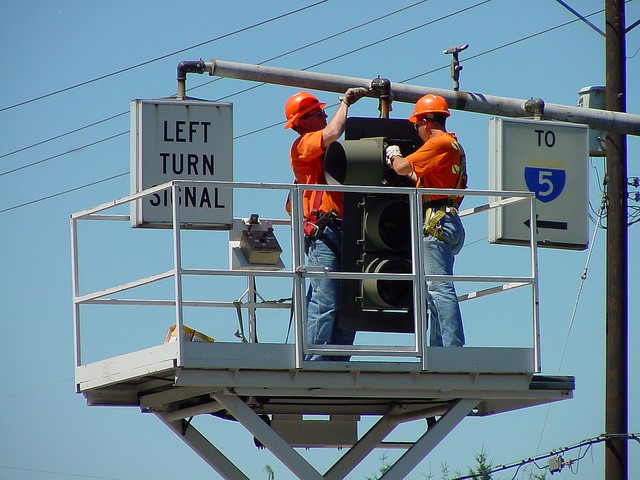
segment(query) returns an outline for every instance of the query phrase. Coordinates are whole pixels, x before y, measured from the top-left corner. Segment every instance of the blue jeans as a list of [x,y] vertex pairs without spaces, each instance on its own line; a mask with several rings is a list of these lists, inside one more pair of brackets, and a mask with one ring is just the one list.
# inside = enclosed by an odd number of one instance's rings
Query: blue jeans
[[[316,277],[311,279],[307,296],[307,340],[308,344],[325,345],[335,344],[342,345],[352,345],[355,337],[355,330],[342,330],[338,325],[339,280]],[[342,229],[340,224],[331,224],[325,229],[324,236],[327,240],[319,239],[311,240],[308,252],[308,265],[316,267],[327,267],[333,271],[340,271],[340,260],[328,246],[326,242],[331,241],[339,252],[341,248]],[[337,356],[305,355],[304,360],[325,360],[344,361],[349,360],[349,356]]]
[[[452,346],[463,346],[465,342],[461,313],[454,284],[452,281],[427,281],[427,295],[428,309],[430,313],[430,345],[447,347]],[[453,275],[454,256],[459,253],[464,243],[465,235],[464,227],[458,215],[446,214],[441,220],[442,232],[447,242],[442,241],[428,234],[424,238],[424,267],[426,275]]]

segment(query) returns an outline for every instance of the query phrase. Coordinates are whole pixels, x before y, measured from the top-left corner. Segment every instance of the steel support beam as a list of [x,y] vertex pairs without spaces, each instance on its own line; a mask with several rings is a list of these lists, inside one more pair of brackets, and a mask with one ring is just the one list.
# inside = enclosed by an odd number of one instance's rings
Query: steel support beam
[[444,415],[448,411],[446,407],[439,407],[407,413],[405,408],[399,405],[380,418],[333,466],[325,475],[325,478],[329,480],[339,480],[347,477],[350,472],[375,449],[383,445],[383,440],[399,425],[408,421],[424,419],[429,416]]
[[298,453],[288,444],[247,405],[240,398],[228,391],[212,394],[216,400],[225,407],[228,412],[250,432],[299,478],[311,480],[320,480],[324,477]]
[[222,453],[192,425],[185,425],[185,421],[180,420],[176,421],[169,420],[165,414],[157,411],[156,416],[166,425],[210,466],[225,479],[234,480],[249,480],[249,478],[240,470]]
[[421,461],[462,421],[478,404],[480,400],[474,399],[461,399],[456,402],[453,407],[446,412],[442,417],[421,436],[421,438],[381,476],[379,480],[403,480],[417,465]]
[[397,426],[396,422],[392,421],[392,412],[390,412],[382,417],[355,443],[325,474],[325,478],[331,480],[340,480],[346,478],[351,471],[363,460],[369,455],[374,448],[378,447],[387,435]]
[[[394,408],[381,418],[323,475],[319,472],[286,442],[261,418],[235,394],[226,390],[212,394],[217,404],[221,405],[281,461],[297,478],[338,480],[344,478],[375,449],[381,446],[383,441],[393,429],[404,422],[423,418],[420,413],[405,415],[401,407]],[[453,403],[448,410],[444,411],[440,419],[425,432],[394,464],[380,479],[403,479],[463,420],[480,401],[476,399],[463,399]],[[244,480],[249,478],[191,424],[185,420],[173,420],[176,416],[168,412],[155,412],[156,416],[166,425],[219,474],[229,480]],[[429,415],[443,412],[441,407],[431,411]]]
[[[351,87],[372,88],[372,80],[368,79],[248,64],[218,60],[205,61],[206,69],[210,75],[231,78],[341,93]],[[446,98],[450,108],[479,113],[509,117],[531,117],[536,113],[533,109],[533,103],[528,100],[487,95],[483,94],[440,89],[399,83],[393,83],[391,87],[393,101],[412,103],[429,92]],[[587,125],[594,130],[640,135],[640,115],[620,112],[553,104],[543,104],[542,117],[547,120],[553,120]],[[377,93],[374,88],[369,95],[377,98]]]

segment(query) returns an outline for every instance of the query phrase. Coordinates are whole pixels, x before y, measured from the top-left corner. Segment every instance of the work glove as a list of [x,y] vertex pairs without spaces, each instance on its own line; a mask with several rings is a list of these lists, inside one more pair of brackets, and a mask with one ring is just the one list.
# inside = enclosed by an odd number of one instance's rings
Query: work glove
[[392,163],[392,159],[397,156],[401,156],[401,152],[399,146],[395,145],[390,145],[385,149],[386,162],[389,167],[391,167]]
[[348,106],[352,105],[365,95],[368,91],[368,89],[361,87],[353,87],[355,88],[350,88],[345,92],[344,96],[340,96],[340,101],[344,102]]

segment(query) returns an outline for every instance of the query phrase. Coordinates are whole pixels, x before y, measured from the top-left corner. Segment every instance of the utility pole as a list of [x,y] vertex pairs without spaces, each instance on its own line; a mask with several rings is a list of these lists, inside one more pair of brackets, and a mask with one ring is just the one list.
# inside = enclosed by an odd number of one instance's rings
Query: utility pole
[[[606,140],[607,176],[606,188],[608,201],[607,219],[606,327],[606,373],[605,432],[608,436],[605,442],[605,480],[628,480],[628,452],[627,441],[624,435],[628,433],[628,243],[627,216],[628,195],[627,178],[627,152],[626,137],[625,133],[608,132]],[[626,112],[625,17],[624,0],[605,0],[606,40],[606,64],[605,109],[611,111]]]

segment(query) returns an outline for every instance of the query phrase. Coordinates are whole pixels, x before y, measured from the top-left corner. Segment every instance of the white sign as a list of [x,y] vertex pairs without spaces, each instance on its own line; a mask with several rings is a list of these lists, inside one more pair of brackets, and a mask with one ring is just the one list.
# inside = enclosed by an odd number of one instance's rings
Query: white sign
[[[173,180],[198,181],[232,181],[233,161],[232,104],[197,100],[180,101],[173,99],[157,100],[132,100],[131,105],[131,189],[133,193]],[[180,223],[186,228],[217,229],[230,229],[232,224],[232,189],[197,186],[180,187],[178,202]],[[134,202],[131,217],[131,226],[162,228],[171,227],[173,202],[171,190],[165,190]]]
[[[514,119],[492,118],[489,127],[489,189],[496,190],[529,191],[535,193],[537,220],[537,238],[539,246],[582,250],[588,247],[588,130],[587,126],[544,121]],[[523,203],[489,211],[489,242],[520,245],[528,244],[530,239],[529,220],[530,213],[528,204]]]

